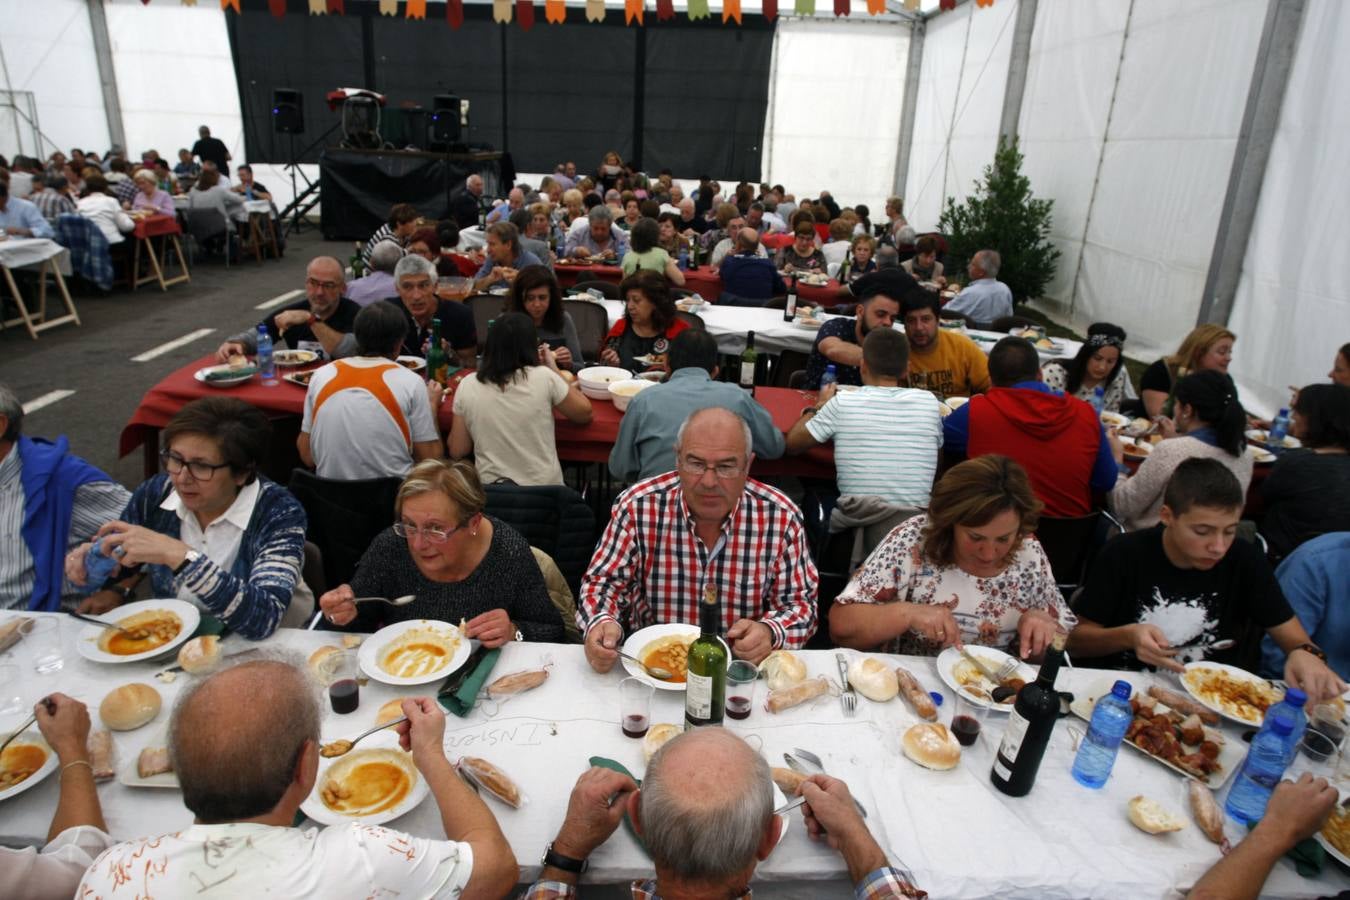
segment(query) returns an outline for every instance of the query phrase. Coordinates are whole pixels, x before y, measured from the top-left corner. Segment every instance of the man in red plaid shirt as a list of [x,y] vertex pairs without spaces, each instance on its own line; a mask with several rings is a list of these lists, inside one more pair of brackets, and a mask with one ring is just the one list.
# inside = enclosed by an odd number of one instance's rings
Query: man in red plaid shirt
[[752,445],[749,427],[731,411],[714,407],[692,413],[680,428],[676,444],[676,471],[636,483],[618,498],[609,523],[582,582],[577,614],[588,662],[598,672],[608,672],[619,658],[616,651],[625,631],[668,622],[697,624],[699,600],[707,584],[714,586],[722,608],[724,636],[736,657],[758,663],[775,648],[801,648],[816,630],[817,569],[808,555],[801,511],[780,491],[748,478]]

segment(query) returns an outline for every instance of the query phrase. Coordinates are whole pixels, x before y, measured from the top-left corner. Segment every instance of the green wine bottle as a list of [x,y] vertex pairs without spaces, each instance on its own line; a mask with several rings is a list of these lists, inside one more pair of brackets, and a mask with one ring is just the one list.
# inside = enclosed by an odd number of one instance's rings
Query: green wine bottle
[[445,387],[448,378],[449,361],[447,355],[441,345],[440,331],[441,325],[439,318],[432,318],[432,332],[426,359],[427,381],[435,381]]
[[715,587],[710,584],[705,587],[705,592],[699,613],[701,634],[689,648],[687,662],[685,722],[687,727],[722,725],[725,707],[726,675],[730,651],[719,636],[720,614]]

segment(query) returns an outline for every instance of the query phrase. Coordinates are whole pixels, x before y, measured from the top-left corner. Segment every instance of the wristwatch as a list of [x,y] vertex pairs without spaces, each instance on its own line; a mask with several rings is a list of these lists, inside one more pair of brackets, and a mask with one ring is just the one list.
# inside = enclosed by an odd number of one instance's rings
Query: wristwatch
[[124,585],[112,584],[109,589],[114,591],[121,597],[123,602],[127,602],[131,600],[135,593],[135,585]]
[[800,414],[802,417],[815,415],[818,411],[817,407],[811,406],[807,406],[802,409]]
[[1312,643],[1304,643],[1294,649],[1305,651],[1320,659],[1323,663],[1327,663],[1327,655],[1324,650]]
[[558,853],[553,850],[553,844],[551,841],[546,847],[542,860],[542,865],[555,868],[578,875],[586,871],[589,865],[588,860],[569,857]]
[[202,554],[198,551],[194,549],[190,549],[186,551],[183,561],[178,566],[173,569],[173,575],[180,575],[189,565],[201,558]]
[[524,642],[524,637],[519,627],[514,624],[516,623],[511,623],[514,631],[513,641],[518,642]]

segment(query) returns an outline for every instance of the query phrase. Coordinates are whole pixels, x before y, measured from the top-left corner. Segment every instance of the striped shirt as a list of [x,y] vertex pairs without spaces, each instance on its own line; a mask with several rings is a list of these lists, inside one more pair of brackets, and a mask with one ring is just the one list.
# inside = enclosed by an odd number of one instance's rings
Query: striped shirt
[[837,483],[842,496],[877,496],[900,506],[927,508],[943,438],[939,403],[929,391],[898,387],[864,386],[855,391],[840,390],[805,425],[816,442],[834,441]]
[[773,647],[801,648],[816,630],[817,570],[807,550],[802,514],[789,498],[776,489],[751,479],[747,480],[740,500],[721,526],[721,536],[715,547],[707,547],[697,536],[677,471],[636,483],[617,498],[610,520],[582,581],[576,621],[583,632],[598,621],[609,618],[628,631],[659,623],[698,623],[698,606],[706,583],[716,587],[724,631],[743,618],[764,622],[773,634]]

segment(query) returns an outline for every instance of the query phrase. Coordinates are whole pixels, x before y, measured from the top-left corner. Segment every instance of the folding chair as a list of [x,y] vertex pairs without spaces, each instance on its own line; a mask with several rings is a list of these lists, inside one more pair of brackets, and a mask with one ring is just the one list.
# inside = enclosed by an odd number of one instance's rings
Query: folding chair
[[609,330],[608,313],[604,306],[594,302],[585,300],[563,300],[563,309],[572,319],[580,341],[585,361],[590,362],[598,360],[601,346]]
[[485,345],[490,321],[503,316],[505,309],[505,297],[491,294],[476,294],[468,297],[464,302],[473,314],[475,322],[475,328],[480,349]]

